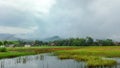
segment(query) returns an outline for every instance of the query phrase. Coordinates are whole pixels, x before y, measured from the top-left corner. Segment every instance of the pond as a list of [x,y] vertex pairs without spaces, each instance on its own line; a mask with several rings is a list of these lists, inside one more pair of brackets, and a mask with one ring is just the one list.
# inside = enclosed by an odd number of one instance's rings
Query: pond
[[[67,60],[61,60],[59,59],[55,56],[50,56],[50,54],[39,54],[41,55],[37,55],[27,56],[19,57],[7,59],[1,59],[0,62],[0,68],[87,68],[86,65],[86,63],[84,62],[78,62],[74,60],[71,59]],[[102,67],[104,66],[98,67],[94,67],[97,68],[120,68],[120,65],[116,65],[112,67]]]

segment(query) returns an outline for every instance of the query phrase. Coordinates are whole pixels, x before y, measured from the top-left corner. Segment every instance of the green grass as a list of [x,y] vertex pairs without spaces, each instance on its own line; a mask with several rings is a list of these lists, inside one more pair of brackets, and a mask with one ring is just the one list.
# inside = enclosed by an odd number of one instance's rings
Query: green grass
[[87,61],[88,68],[89,67],[93,67],[102,66],[110,66],[116,64],[116,61],[112,60],[103,60],[100,59],[96,60],[91,60]]
[[98,66],[111,66],[116,64],[117,62],[114,60],[106,60],[101,58],[106,57],[106,58],[109,57],[120,57],[120,46],[91,46],[89,47],[83,47],[79,49],[72,50],[68,50],[58,51],[54,53],[54,54],[58,56],[58,58],[63,59],[74,59],[78,61],[85,61],[89,67],[95,66],[93,67]]
[[69,50],[78,49],[75,47],[65,47],[67,46],[62,47],[58,46],[59,47],[55,46],[50,46],[52,47],[48,46],[42,47],[44,46],[40,47],[19,47],[11,48],[7,48],[8,51],[12,51],[25,52],[30,52],[41,53],[45,53],[57,51],[62,50]]
[[[40,54],[40,53],[50,53],[50,52],[59,51],[59,50],[73,50],[73,49],[76,49],[76,47],[59,46],[57,47],[57,46],[42,46],[42,47],[15,47],[15,48],[5,48],[5,50],[6,50],[5,52],[2,52],[4,49],[1,49],[1,52],[0,52],[0,60],[1,58],[12,58],[12,57],[25,56],[25,55],[34,55],[34,54]],[[8,51],[6,52],[6,51]]]
[[102,57],[96,56],[80,55],[71,55],[67,53],[68,54],[60,54],[59,53],[58,58],[63,60],[64,59],[75,59],[77,61],[85,61],[86,62],[88,67],[92,67],[103,66],[111,66],[116,64],[117,62],[114,60],[103,60]]
[[0,52],[7,52],[7,49],[4,47],[0,47]]
[[120,57],[120,46],[92,46],[84,47],[70,46],[72,47],[68,46],[42,46],[40,47],[19,47],[11,48],[7,48],[7,52],[0,52],[0,59],[3,58],[9,58],[21,56],[30,55],[38,54],[42,53],[55,52],[53,53],[59,57],[57,58],[64,59],[75,59],[77,61],[85,61],[89,67],[100,66],[110,66],[116,64],[116,61],[112,60],[106,60],[101,58],[106,57]]
[[5,58],[11,58],[21,56],[30,55],[34,55],[36,53],[28,52],[3,52],[1,53],[0,51],[0,59]]

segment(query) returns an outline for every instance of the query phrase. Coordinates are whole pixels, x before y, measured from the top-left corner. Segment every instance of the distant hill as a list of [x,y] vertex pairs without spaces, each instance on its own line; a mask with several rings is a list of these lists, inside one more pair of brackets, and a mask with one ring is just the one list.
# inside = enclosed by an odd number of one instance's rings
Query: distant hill
[[0,34],[0,40],[19,40],[19,38],[17,38],[12,34]]
[[[23,41],[30,40],[35,40],[33,39],[23,39],[15,37],[15,35],[13,34],[0,34],[0,40],[25,40]],[[54,37],[44,38],[46,39],[41,39],[41,41],[50,41],[61,40],[62,38],[58,36],[52,36]]]
[[48,37],[50,38],[43,39],[43,41],[50,41],[61,40],[62,38],[58,36],[54,36],[52,37]]

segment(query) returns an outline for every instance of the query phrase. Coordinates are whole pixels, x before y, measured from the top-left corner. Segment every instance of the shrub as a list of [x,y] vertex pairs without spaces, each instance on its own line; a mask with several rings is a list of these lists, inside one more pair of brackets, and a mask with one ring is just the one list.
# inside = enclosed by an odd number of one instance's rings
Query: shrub
[[0,52],[6,52],[8,50],[4,47],[0,47]]

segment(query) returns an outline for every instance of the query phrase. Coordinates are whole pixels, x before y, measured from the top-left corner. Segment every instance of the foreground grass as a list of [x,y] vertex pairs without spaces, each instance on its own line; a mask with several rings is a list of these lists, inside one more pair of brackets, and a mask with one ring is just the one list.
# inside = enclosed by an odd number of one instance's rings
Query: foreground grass
[[116,61],[112,60],[106,60],[101,58],[106,57],[120,57],[120,46],[94,46],[82,47],[78,47],[74,46],[76,47],[71,46],[73,47],[63,46],[43,46],[41,47],[31,47],[27,48],[23,47],[7,48],[7,52],[0,52],[0,59],[3,58],[9,58],[21,56],[30,55],[38,54],[43,53],[54,52],[54,54],[58,56],[61,59],[74,59],[78,61],[85,61],[87,63],[88,67],[103,66],[110,66],[116,64]]
[[30,55],[34,55],[36,53],[30,52],[0,52],[0,59],[5,58],[11,58],[21,56]]
[[86,62],[88,67],[104,66],[111,66],[116,64],[117,62],[114,60],[106,60],[101,58],[106,57],[106,58],[109,57],[120,57],[120,47],[118,46],[100,46],[102,47],[98,46],[99,47],[93,46],[89,46],[91,47],[85,47],[80,49],[72,50],[67,50],[59,51],[55,52],[55,55],[59,55],[57,56],[61,59],[74,59],[78,61],[85,61]]
[[111,66],[116,64],[117,62],[114,60],[103,60],[102,57],[96,56],[80,55],[72,55],[68,53],[67,54],[63,53],[65,54],[60,54],[58,55],[57,53],[58,57],[58,58],[63,59],[75,59],[77,61],[85,61],[86,62],[88,67],[92,67],[103,66]]
[[0,52],[0,59],[5,58],[9,58],[21,56],[30,55],[38,54],[43,53],[47,53],[61,50],[69,50],[78,49],[75,47],[65,47],[67,46],[62,47],[58,47],[54,46],[54,47],[47,46],[44,46],[40,47],[19,47],[11,48],[7,48],[7,51],[5,52]]

